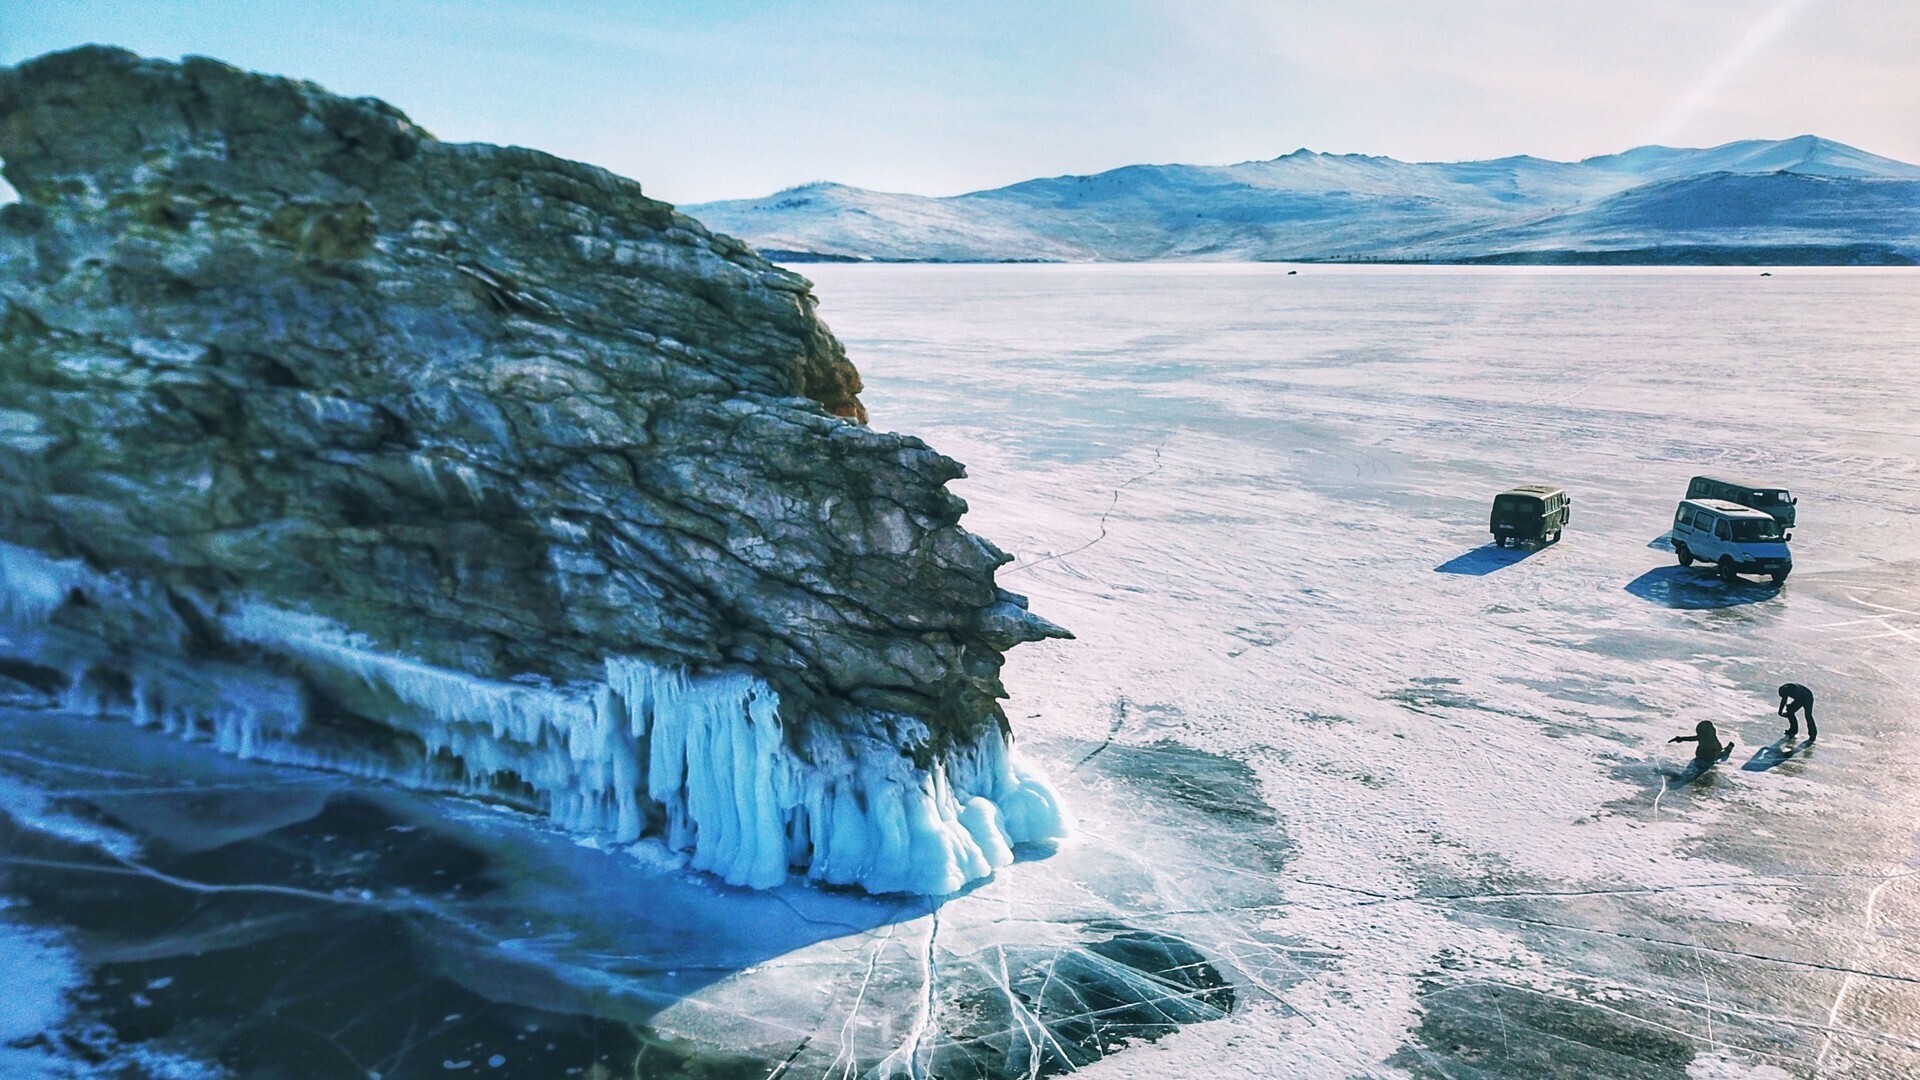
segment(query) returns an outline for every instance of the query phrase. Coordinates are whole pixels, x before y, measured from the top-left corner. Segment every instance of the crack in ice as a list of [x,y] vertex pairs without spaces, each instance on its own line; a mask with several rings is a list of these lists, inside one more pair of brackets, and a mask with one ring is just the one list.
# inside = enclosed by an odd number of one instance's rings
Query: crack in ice
[[[1843,980],[1828,1011],[1827,1020],[1828,1032],[1816,1057],[1814,1068],[1816,1075],[1824,1071],[1826,1058],[1832,1047],[1834,1027],[1856,977],[1855,973],[1849,972]],[[1888,876],[1869,891],[1864,909],[1861,935],[1855,950],[1856,958],[1864,951],[1872,934],[1876,907],[1881,892],[1891,884],[1915,876],[1919,871],[1912,871]]]
[[1107,523],[1110,515],[1116,509],[1121,493],[1134,484],[1159,472],[1162,468],[1161,455],[1167,440],[1163,439],[1154,451],[1154,464],[1152,468],[1129,479],[1114,489],[1109,507],[1100,515],[1098,535],[1085,543],[1068,551],[1049,554],[1000,572],[1001,578],[1026,570],[1043,563],[1064,558],[1086,551],[1106,538],[1108,534]]

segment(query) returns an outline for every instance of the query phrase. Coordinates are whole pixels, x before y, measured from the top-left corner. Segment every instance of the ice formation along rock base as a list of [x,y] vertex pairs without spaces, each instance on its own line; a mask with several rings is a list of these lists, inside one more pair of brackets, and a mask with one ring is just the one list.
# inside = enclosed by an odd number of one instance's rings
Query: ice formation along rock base
[[[217,661],[181,662],[162,638],[139,650],[63,630],[51,618],[65,605],[121,607],[132,624],[170,622],[150,590],[17,546],[0,543],[0,651],[15,676],[38,670],[66,708],[205,739],[237,756],[382,776],[415,787],[457,790],[544,812],[560,825],[628,842],[656,832],[695,866],[740,887],[772,888],[796,868],[814,880],[876,891],[948,895],[1012,862],[1014,847],[1062,839],[1068,818],[1049,784],[1024,764],[1006,736],[992,734],[923,767],[898,747],[913,720],[876,716],[871,732],[819,732],[796,750],[781,719],[777,692],[746,673],[693,676],[633,658],[609,658],[604,682],[562,688],[543,681],[501,682],[385,654],[322,619],[248,603],[216,617],[227,644],[259,654],[259,667]],[[311,713],[325,701],[419,743],[418,755],[382,755],[333,742]]]

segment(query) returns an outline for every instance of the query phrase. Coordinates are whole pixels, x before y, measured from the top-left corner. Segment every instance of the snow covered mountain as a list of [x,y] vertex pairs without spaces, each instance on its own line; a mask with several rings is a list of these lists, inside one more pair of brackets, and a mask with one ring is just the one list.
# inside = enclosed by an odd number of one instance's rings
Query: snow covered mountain
[[1457,163],[1408,163],[1385,157],[1323,154],[1303,149],[1274,159],[1226,166],[1135,165],[1092,175],[1047,178],[945,198],[874,192],[829,182],[805,185],[759,199],[705,203],[682,208],[713,228],[742,238],[778,260],[936,261],[1345,260],[1901,263],[1920,260],[1920,168],[1811,135],[1776,141],[1749,140],[1701,150],[1650,146],[1567,164],[1526,156]]

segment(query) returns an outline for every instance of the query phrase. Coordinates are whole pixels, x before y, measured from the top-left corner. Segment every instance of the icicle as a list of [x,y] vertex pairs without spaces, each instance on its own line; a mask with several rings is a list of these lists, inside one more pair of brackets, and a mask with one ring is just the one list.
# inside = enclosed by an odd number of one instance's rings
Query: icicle
[[[566,687],[486,679],[385,653],[324,619],[246,603],[222,620],[231,636],[291,661],[300,678],[148,658],[108,679],[89,675],[88,661],[76,661],[65,703],[75,711],[116,714],[244,757],[327,768],[532,803],[562,826],[631,841],[663,818],[666,844],[689,855],[688,864],[739,886],[777,886],[796,868],[814,880],[884,892],[949,894],[1011,862],[1016,846],[1063,838],[1069,826],[1056,794],[1016,755],[997,729],[924,769],[900,754],[896,738],[925,738],[925,730],[906,718],[877,716],[849,731],[819,726],[796,753],[771,686],[739,673],[693,676],[628,657],[607,660],[604,681]],[[55,562],[25,549],[0,545],[0,616],[17,623],[44,622],[77,586],[131,601],[134,595],[72,562]],[[302,744],[306,704],[302,682],[421,742],[426,759],[354,756]]]
[[1014,846],[1063,838],[1068,824],[1051,789],[1011,754],[996,732],[956,759],[957,769],[938,763],[930,771],[911,767],[893,746],[870,736],[854,753],[824,737],[804,761],[789,748],[779,716],[777,695],[762,683],[739,675],[692,679],[633,660],[609,660],[608,682],[627,704],[633,729],[649,739],[648,795],[667,809],[669,845],[691,853],[691,864],[736,884],[763,887],[782,881],[790,866],[802,866],[814,879],[881,892],[950,893],[1012,861]]

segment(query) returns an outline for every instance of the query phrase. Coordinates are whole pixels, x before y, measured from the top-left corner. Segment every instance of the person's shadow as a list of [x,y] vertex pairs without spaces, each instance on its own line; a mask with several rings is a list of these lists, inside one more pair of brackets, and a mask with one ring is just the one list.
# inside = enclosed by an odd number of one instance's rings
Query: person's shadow
[[1811,748],[1811,743],[1799,743],[1795,737],[1783,737],[1772,744],[1760,747],[1749,761],[1742,766],[1744,771],[1763,772],[1777,767],[1794,758],[1801,752]]
[[1668,790],[1675,790],[1702,781],[1710,781],[1715,766],[1725,762],[1728,758],[1722,757],[1707,762],[1695,757],[1684,767],[1676,770],[1668,769],[1664,773],[1668,780]]
[[1526,560],[1550,545],[1530,544],[1503,549],[1492,542],[1452,558],[1433,569],[1437,573],[1476,576],[1483,576]]
[[1650,794],[1657,792],[1660,797],[1694,786],[1709,790],[1714,785],[1717,762],[1706,763],[1690,758],[1684,766],[1675,765],[1665,761],[1642,761],[1622,764],[1616,768],[1615,775],[1637,787],[1642,787]]

